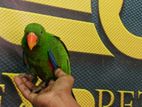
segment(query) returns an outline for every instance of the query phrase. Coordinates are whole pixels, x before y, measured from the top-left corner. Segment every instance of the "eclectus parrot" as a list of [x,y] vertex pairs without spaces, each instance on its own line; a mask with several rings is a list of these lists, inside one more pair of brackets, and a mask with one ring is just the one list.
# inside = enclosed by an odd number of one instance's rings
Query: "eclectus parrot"
[[43,82],[46,82],[46,84],[52,79],[56,79],[54,75],[54,71],[59,67],[67,74],[71,75],[71,70],[69,58],[69,54],[67,49],[65,45],[60,39],[60,38],[53,35],[45,31],[44,27],[42,25],[35,23],[31,23],[27,25],[25,29],[23,38],[22,38],[23,56],[24,63],[27,65],[29,73],[36,77],[38,76]]

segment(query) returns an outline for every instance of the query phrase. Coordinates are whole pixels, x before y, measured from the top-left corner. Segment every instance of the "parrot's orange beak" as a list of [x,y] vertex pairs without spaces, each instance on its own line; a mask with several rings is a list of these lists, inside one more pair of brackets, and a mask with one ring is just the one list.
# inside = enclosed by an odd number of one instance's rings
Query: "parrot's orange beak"
[[31,32],[27,35],[27,41],[29,49],[32,50],[35,45],[36,47],[37,42],[37,38],[38,39],[35,33]]

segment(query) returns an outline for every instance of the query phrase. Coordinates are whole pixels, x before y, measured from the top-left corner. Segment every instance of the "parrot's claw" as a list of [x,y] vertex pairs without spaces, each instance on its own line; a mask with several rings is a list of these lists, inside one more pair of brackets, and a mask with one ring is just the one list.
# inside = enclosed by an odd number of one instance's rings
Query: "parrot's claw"
[[24,77],[30,81],[32,81],[34,77],[32,76],[34,75],[23,73],[22,73],[18,76]]
[[42,82],[31,91],[34,93],[38,93],[43,89],[46,87],[46,83],[44,82]]

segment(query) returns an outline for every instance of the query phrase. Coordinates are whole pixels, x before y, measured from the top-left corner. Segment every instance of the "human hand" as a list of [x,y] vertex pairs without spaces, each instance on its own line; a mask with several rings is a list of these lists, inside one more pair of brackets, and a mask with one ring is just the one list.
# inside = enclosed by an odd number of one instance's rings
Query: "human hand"
[[74,82],[74,81],[73,77],[64,73],[61,69],[57,69],[55,72],[55,77],[56,75],[57,79],[56,81],[51,80],[49,83],[48,87],[47,87],[44,89],[39,93],[34,93],[31,91],[35,86],[30,80],[24,77],[18,76],[17,75],[14,79],[17,86],[25,98],[31,102],[34,105],[38,107],[80,107],[78,103],[76,102],[72,96],[71,92]]

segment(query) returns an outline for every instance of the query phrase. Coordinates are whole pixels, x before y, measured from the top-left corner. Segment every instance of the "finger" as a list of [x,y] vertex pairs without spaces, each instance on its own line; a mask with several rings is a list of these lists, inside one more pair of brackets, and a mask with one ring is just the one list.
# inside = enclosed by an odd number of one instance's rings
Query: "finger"
[[31,90],[36,86],[30,81],[28,79],[23,77],[22,79],[25,85]]
[[37,95],[37,94],[31,92],[29,88],[27,87],[26,86],[23,81],[22,78],[21,78],[17,76],[17,77],[14,78],[16,84],[18,88],[26,99],[27,99],[31,102],[33,102]]
[[59,82],[60,86],[61,86],[65,89],[71,89],[73,86],[74,82],[74,78],[70,75],[65,75],[67,76],[63,76],[62,79],[61,77]]
[[67,83],[71,85],[73,85],[74,81],[74,80],[73,76],[69,75],[68,75],[64,77],[63,78],[66,84]]
[[55,72],[55,76],[58,78],[66,75],[66,73],[64,73],[59,67]]
[[30,91],[25,85],[21,77],[15,77],[14,79],[16,84],[18,88],[22,93],[26,98],[30,92]]
[[51,87],[48,87],[40,91],[40,94],[42,94],[50,91],[51,89]]
[[55,81],[54,80],[50,80],[49,84],[48,82],[48,87],[42,90],[40,93],[43,93],[47,92],[51,90],[53,86]]
[[32,81],[33,80],[33,76],[29,74],[23,73],[22,72],[19,76],[22,78],[26,78],[30,81]]
[[17,86],[21,84],[22,84],[22,77],[20,76],[16,76],[15,75],[14,80]]
[[53,85],[55,81],[54,80],[50,80],[50,83],[49,81],[48,86]]
[[49,84],[48,85],[48,89],[44,91],[50,91],[52,88],[55,82],[54,80],[50,80]]

